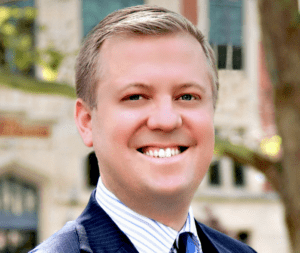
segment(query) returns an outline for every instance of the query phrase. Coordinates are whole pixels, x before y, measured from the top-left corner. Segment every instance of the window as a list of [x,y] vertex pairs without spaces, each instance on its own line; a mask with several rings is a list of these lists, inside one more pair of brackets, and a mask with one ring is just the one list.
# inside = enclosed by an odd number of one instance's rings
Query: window
[[234,185],[238,187],[244,187],[245,185],[245,174],[243,165],[237,162],[234,162],[233,174],[234,180]]
[[221,185],[221,179],[220,168],[219,161],[216,161],[212,163],[209,170],[209,184],[212,186],[217,186]]
[[144,4],[144,0],[111,0],[107,1],[103,0],[82,0],[82,6],[83,28],[83,36],[85,37],[93,28],[95,26],[105,17],[110,13],[116,10],[131,6]]
[[32,249],[37,245],[38,209],[39,201],[36,187],[26,183],[10,175],[5,175],[0,178],[0,249],[0,253],[27,252]]
[[[29,51],[32,49],[34,42],[31,41],[34,40],[34,20],[30,18],[31,19],[23,17],[19,18],[14,18],[14,16],[18,17],[20,13],[15,12],[15,14],[9,19],[9,23],[14,25],[16,28],[18,36],[14,38],[13,42],[4,41],[5,36],[2,30],[0,33],[0,67],[7,67],[11,71],[24,74],[34,76],[34,67],[33,58]],[[24,9],[25,14],[25,7],[34,7],[34,0],[13,1],[4,1],[4,3],[0,5],[2,7],[20,8]],[[29,46],[28,50],[24,52],[25,42]],[[6,46],[6,42],[10,45],[14,44],[14,48],[10,48]],[[20,47],[17,46],[19,43]]]
[[94,187],[96,186],[100,175],[99,170],[97,158],[95,154],[95,152],[93,152],[89,154],[87,158],[87,172],[86,170],[87,178],[87,183],[89,187]]
[[210,0],[210,42],[215,52],[217,64],[219,69],[242,69],[242,60],[243,55],[242,44],[242,29],[243,25],[242,8],[242,0]]

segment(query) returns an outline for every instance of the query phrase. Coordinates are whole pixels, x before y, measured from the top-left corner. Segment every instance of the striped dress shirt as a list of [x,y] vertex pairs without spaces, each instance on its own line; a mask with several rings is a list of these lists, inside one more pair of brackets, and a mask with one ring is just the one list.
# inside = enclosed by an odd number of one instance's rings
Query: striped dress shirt
[[181,233],[186,232],[192,233],[192,237],[194,242],[197,247],[197,253],[202,253],[201,245],[196,228],[192,209],[190,208],[186,222],[180,232],[179,232],[152,219],[150,219],[135,212],[122,203],[116,196],[105,187],[100,177],[98,181],[96,192],[96,199],[98,203],[123,232],[125,233],[132,243],[140,253],[178,253],[174,245],[175,239],[178,246],[178,238]]

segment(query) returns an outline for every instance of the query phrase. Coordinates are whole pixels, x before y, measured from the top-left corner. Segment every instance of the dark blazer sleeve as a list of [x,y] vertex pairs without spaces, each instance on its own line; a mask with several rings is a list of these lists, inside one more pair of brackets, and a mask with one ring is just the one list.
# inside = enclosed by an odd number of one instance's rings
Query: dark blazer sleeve
[[92,252],[89,247],[88,244],[84,229],[80,225],[75,222],[77,221],[71,221],[66,224],[61,230],[54,234],[41,244],[37,247],[28,253],[63,253],[74,253],[87,252],[91,253]]

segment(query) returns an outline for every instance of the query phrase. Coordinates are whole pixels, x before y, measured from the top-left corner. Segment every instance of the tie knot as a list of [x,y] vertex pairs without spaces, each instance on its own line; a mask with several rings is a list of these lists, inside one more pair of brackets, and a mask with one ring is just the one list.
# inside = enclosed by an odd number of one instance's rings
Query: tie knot
[[185,232],[179,235],[178,246],[178,253],[195,253],[197,252],[197,248],[193,239],[193,234],[188,232]]

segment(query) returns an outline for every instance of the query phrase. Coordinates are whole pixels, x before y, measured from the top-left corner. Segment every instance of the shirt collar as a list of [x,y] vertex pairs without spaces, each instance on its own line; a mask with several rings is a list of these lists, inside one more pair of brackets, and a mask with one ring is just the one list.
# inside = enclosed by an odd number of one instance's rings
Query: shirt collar
[[150,219],[135,212],[122,203],[116,196],[105,187],[100,177],[98,181],[96,192],[96,199],[98,203],[117,225],[127,236],[139,252],[164,252],[169,253],[175,240],[178,241],[178,236],[184,232],[191,232],[197,238],[199,245],[201,245],[197,234],[192,208],[190,207],[187,220],[185,224],[179,233],[175,230],[163,224],[152,219]]

